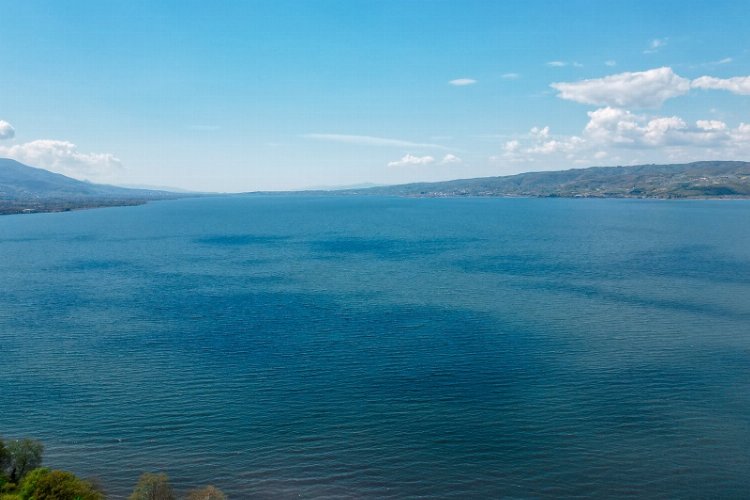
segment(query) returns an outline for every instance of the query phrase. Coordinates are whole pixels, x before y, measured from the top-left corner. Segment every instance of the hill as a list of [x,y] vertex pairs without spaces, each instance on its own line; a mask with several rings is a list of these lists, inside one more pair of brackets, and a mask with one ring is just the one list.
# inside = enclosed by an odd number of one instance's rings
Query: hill
[[466,179],[440,182],[418,183],[353,190],[340,191],[341,194],[360,194],[426,197],[483,196],[626,198],[750,198],[750,163],[738,161],[703,161],[684,164],[623,166],[613,167],[594,167],[561,171],[531,172],[508,176]]
[[0,158],[0,214],[32,212],[64,211],[76,209],[107,206],[136,205],[152,200],[175,198],[186,195],[163,191],[123,188],[80,181],[42,169],[28,166],[11,159]]

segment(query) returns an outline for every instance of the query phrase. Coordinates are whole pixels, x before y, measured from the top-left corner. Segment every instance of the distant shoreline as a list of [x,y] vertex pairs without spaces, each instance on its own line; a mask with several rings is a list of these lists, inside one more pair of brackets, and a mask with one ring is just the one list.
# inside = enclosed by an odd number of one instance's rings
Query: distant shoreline
[[[409,199],[541,199],[612,200],[673,201],[745,201],[750,200],[750,196],[659,197],[613,196],[559,196],[513,195],[416,194],[355,193],[308,191],[280,191],[276,192],[258,192],[209,195],[213,197],[254,197],[258,196],[281,197],[298,197],[302,196],[340,198],[358,198],[379,196]],[[177,199],[191,198],[195,196],[155,200],[123,200],[96,202],[86,201],[78,202],[72,201],[24,203],[0,201],[0,216],[11,215],[26,215],[48,213],[59,213],[107,208],[141,206],[156,201],[169,201]]]
[[26,203],[18,201],[3,201],[0,201],[0,215],[23,215],[43,213],[57,213],[91,209],[112,207],[135,206],[146,204],[150,200],[121,200],[109,202],[103,202],[81,201],[40,202]]

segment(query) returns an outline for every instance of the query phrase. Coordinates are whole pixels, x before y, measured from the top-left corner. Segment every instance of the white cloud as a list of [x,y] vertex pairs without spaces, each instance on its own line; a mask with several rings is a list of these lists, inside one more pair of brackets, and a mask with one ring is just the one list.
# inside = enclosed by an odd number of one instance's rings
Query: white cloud
[[431,156],[424,156],[420,157],[409,154],[405,154],[400,160],[389,162],[387,166],[392,167],[415,166],[423,165],[427,165],[435,162],[435,158]]
[[643,108],[658,107],[666,100],[689,92],[691,85],[690,80],[679,76],[668,67],[662,67],[641,72],[626,72],[595,79],[589,79],[576,82],[560,82],[552,83],[551,87],[559,91],[558,97],[580,103],[601,106],[634,107]]
[[462,163],[462,159],[455,155],[449,153],[445,155],[441,161],[441,164],[451,164]]
[[515,153],[519,150],[520,146],[520,141],[516,140],[510,140],[505,143],[503,148],[505,153]]
[[725,123],[717,120],[698,120],[695,126],[690,126],[681,118],[676,116],[666,117],[660,116],[652,117],[637,115],[625,110],[607,107],[588,113],[590,119],[584,131],[587,138],[596,143],[605,145],[644,148],[679,146],[710,147],[719,147],[731,141],[732,133]]
[[538,127],[533,127],[530,131],[530,135],[538,140],[544,140],[548,138],[550,133],[549,125],[542,128]]
[[613,67],[617,65],[616,61],[612,60],[606,60],[604,64],[609,67]]
[[553,135],[548,127],[534,127],[527,134],[505,142],[502,148],[502,155],[493,157],[493,161],[501,159],[507,162],[533,163],[537,161],[564,163],[579,165],[589,164],[605,159],[611,162],[624,160],[617,151],[629,150],[627,156],[633,161],[652,161],[658,157],[666,161],[677,161],[708,157],[745,158],[750,152],[750,124],[742,123],[734,129],[721,120],[699,120],[692,124],[677,116],[653,116],[638,114],[620,108],[606,107],[589,112],[589,120],[581,135]]
[[722,59],[715,62],[715,63],[719,65],[726,64],[733,62],[733,58],[731,57],[726,57]]
[[396,139],[357,135],[318,133],[305,134],[301,137],[317,140],[368,146],[401,147],[434,148],[435,149],[447,149],[446,147],[438,144],[420,143]]
[[556,67],[558,68],[570,66],[577,68],[581,68],[584,66],[582,63],[575,61],[570,62],[566,61],[554,60],[555,61],[550,61],[546,63],[547,66],[552,67]]
[[513,80],[518,79],[520,78],[520,74],[513,72],[509,72],[511,73],[506,73],[502,75],[501,74],[501,78],[508,80]]
[[571,153],[577,150],[584,142],[584,140],[576,136],[572,136],[561,140],[554,139],[540,143],[528,149],[526,153],[548,155],[558,153]]
[[[524,152],[528,154],[540,154],[547,155],[564,152],[572,152],[580,146],[582,139],[576,136],[572,136],[563,138],[551,138],[549,126],[542,127],[544,128],[534,127],[529,131],[529,138],[533,141],[532,145],[526,148]],[[509,141],[505,146],[507,153],[510,147],[514,147],[511,145],[513,141]],[[517,143],[514,148],[519,149]]]
[[732,77],[733,78],[724,79],[707,76],[702,76],[692,81],[691,86],[695,88],[704,89],[726,90],[735,94],[746,95],[750,95],[750,76]]
[[571,154],[582,147],[584,140],[576,136],[552,136],[549,126],[543,127],[534,127],[530,129],[529,133],[519,138],[506,141],[503,146],[503,153],[502,157],[506,160],[515,162],[528,161],[533,161],[534,157],[538,155],[547,156],[560,153],[567,154]]
[[448,82],[450,85],[457,86],[465,86],[472,85],[478,82],[477,81],[477,80],[469,78],[458,78],[460,79],[455,79]]
[[662,38],[660,39],[654,39],[649,42],[648,48],[643,51],[644,54],[650,54],[658,52],[662,48],[667,44],[668,38]]
[[698,127],[704,130],[727,130],[727,124],[718,120],[699,120],[695,123]]
[[121,161],[111,154],[103,153],[81,153],[75,144],[66,141],[50,140],[37,140],[11,146],[0,146],[0,155],[9,157],[31,166],[40,167],[69,176],[81,179],[102,181],[110,178],[113,173],[122,167]]
[[11,139],[15,136],[15,129],[11,124],[4,120],[0,120],[0,140]]

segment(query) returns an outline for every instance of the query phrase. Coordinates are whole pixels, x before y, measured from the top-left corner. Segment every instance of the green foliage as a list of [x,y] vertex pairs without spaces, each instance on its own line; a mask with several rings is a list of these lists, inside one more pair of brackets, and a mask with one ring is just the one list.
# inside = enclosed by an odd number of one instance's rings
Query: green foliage
[[19,484],[18,491],[19,497],[23,500],[32,499],[38,483],[41,478],[50,473],[50,470],[46,468],[36,468],[25,475],[24,479]]
[[226,497],[222,491],[217,488],[213,486],[209,485],[199,489],[191,490],[188,494],[187,500],[226,500]]
[[134,490],[130,495],[129,500],[175,500],[175,496],[167,475],[164,473],[155,474],[151,473],[144,473],[140,478]]
[[57,470],[50,470],[42,468],[34,470],[27,475],[22,484],[20,490],[21,500],[103,500],[104,496],[93,488],[90,482],[80,479],[70,472]]
[[[69,472],[41,467],[43,447],[40,442],[29,439],[15,440],[6,444],[0,438],[0,500],[104,500],[105,496],[97,485],[90,481],[81,479]],[[143,473],[128,500],[175,500],[176,498],[168,477],[165,473]],[[226,500],[226,495],[216,487],[210,485],[189,491],[186,500]]]
[[9,463],[10,457],[9,453],[1,437],[0,440],[0,483],[4,476],[3,474]]
[[12,483],[7,481],[0,484],[0,493],[9,493],[14,492],[17,486],[15,483]]
[[9,458],[7,468],[11,482],[20,481],[28,472],[39,467],[42,462],[43,446],[39,441],[28,439],[10,441],[7,446],[7,451]]

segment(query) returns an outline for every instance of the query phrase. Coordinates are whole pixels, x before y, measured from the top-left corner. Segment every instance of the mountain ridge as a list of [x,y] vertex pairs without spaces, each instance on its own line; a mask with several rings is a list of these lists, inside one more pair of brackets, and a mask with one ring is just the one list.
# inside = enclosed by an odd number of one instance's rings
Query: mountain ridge
[[750,198],[750,162],[738,161],[699,161],[682,164],[650,164],[627,166],[593,167],[551,171],[537,171],[505,176],[472,178],[446,181],[413,183],[356,190],[343,190],[336,193],[354,195],[387,195],[421,197],[446,197],[469,196],[500,197],[561,197],[584,198],[647,198],[670,199],[701,198]]
[[69,177],[40,168],[29,166],[12,159],[0,158],[0,214],[66,211],[77,209],[113,206],[140,205],[150,201],[189,196],[184,193],[174,193],[167,191],[125,188],[77,180]]
[[[240,194],[361,196],[372,195],[413,197],[552,197],[587,198],[722,199],[750,198],[750,162],[738,161],[699,161],[680,164],[650,164],[626,166],[593,167],[551,171],[537,171],[505,176],[485,177],[361,188],[275,192],[254,192]],[[28,166],[12,159],[0,158],[0,214],[65,211],[79,209],[112,206],[139,205],[150,201],[209,195],[207,193],[179,193],[159,190],[127,188],[81,181],[40,168]]]

